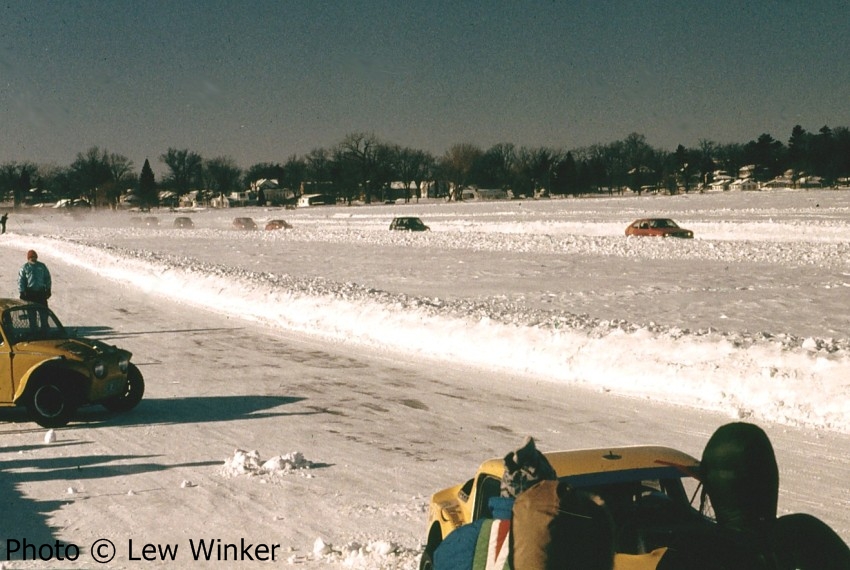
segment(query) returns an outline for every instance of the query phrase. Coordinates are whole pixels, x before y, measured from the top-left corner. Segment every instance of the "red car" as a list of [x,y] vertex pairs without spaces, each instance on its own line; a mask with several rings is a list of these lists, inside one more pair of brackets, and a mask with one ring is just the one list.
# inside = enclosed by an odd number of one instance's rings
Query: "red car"
[[268,222],[265,226],[265,230],[270,231],[284,229],[291,229],[292,225],[285,221],[280,219],[273,219]]
[[667,237],[690,238],[694,237],[692,231],[681,227],[672,220],[665,218],[646,218],[636,220],[625,229],[625,236],[648,236]]

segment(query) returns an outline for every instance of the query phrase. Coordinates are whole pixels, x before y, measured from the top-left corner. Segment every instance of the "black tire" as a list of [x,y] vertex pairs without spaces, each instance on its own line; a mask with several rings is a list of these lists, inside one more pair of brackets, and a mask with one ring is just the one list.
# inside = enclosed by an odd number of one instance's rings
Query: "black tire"
[[52,381],[45,381],[37,384],[32,391],[27,406],[31,419],[43,427],[50,428],[62,427],[69,422],[76,410],[76,406],[67,391],[62,385]]
[[430,547],[426,546],[421,557],[420,561],[419,570],[433,570],[434,566],[433,561],[433,552]]
[[127,387],[125,391],[122,395],[112,397],[103,402],[103,406],[107,409],[114,412],[126,412],[136,407],[143,398],[145,387],[144,379],[141,373],[135,365],[130,363],[127,376]]

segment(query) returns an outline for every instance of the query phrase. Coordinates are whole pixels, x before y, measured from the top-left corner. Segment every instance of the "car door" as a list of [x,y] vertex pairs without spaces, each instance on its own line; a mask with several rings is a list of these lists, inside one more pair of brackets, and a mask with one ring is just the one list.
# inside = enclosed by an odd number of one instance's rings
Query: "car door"
[[0,404],[7,404],[12,403],[15,390],[15,386],[13,382],[12,369],[12,352],[9,344],[4,336],[0,336]]
[[473,521],[483,518],[492,518],[492,513],[491,508],[489,503],[491,498],[500,496],[501,480],[489,474],[481,474],[477,480],[475,502],[473,516]]
[[11,313],[7,311],[2,316],[0,336],[0,404],[12,404],[19,380],[15,375],[15,365],[20,369],[27,370],[27,359],[15,361],[16,354],[13,348],[14,343],[18,342],[17,330],[22,327],[29,328],[29,319],[31,315],[23,311],[16,311],[17,318],[13,318]]

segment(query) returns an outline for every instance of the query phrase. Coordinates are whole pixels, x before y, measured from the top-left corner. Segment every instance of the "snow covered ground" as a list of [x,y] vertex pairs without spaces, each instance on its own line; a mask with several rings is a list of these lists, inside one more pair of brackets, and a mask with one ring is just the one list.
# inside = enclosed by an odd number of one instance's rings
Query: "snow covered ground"
[[[135,283],[143,291],[281,328],[323,335],[348,343],[399,349],[427,357],[532,374],[541,378],[727,412],[731,416],[850,432],[850,313],[850,191],[775,191],[677,196],[450,204],[439,202],[390,206],[200,211],[192,213],[195,230],[171,230],[174,213],[157,213],[159,228],[132,228],[129,213],[91,214],[76,219],[49,211],[13,216],[4,245],[25,250],[34,246],[45,260],[58,257],[109,278]],[[696,233],[694,241],[627,238],[622,233],[629,221],[640,216],[669,216]],[[234,216],[252,216],[261,228],[268,219],[286,218],[296,229],[276,232],[238,232],[228,227]],[[421,216],[433,231],[409,235],[386,231],[395,214]]]
[[[131,348],[148,381],[147,399],[128,417],[108,420],[90,411],[48,443],[21,418],[0,436],[0,487],[6,472],[16,482],[17,510],[50,511],[50,520],[25,527],[42,537],[101,537],[104,527],[123,536],[169,537],[225,528],[283,542],[288,563],[313,567],[416,568],[428,494],[470,475],[477,462],[516,446],[526,434],[535,435],[545,448],[661,442],[697,454],[718,422],[741,418],[764,425],[775,441],[783,472],[782,509],[813,511],[850,539],[850,491],[838,481],[850,471],[850,340],[847,311],[850,282],[850,192],[822,190],[448,204],[443,202],[288,210],[258,208],[154,213],[160,227],[137,227],[130,212],[71,214],[50,209],[13,212],[0,243],[0,259],[8,268],[0,295],[16,296],[14,274],[27,249],[36,249],[57,280],[51,305],[66,325]],[[627,238],[622,233],[629,222],[642,216],[668,216],[695,232],[695,240]],[[62,466],[90,444],[114,465],[90,480],[59,468],[55,479],[38,475],[57,462]],[[251,215],[261,228],[269,219],[285,218],[295,229],[275,232],[232,230],[232,218]],[[387,231],[393,215],[420,215],[432,232],[412,234]],[[194,230],[171,227],[176,216],[192,216]],[[297,409],[297,430],[275,408]],[[376,462],[383,465],[380,487],[367,472]],[[156,454],[167,464],[152,468],[138,460]],[[281,387],[304,398],[280,399]],[[241,480],[266,483],[265,492]],[[677,409],[675,427],[664,416]],[[124,557],[123,568],[140,566]]]

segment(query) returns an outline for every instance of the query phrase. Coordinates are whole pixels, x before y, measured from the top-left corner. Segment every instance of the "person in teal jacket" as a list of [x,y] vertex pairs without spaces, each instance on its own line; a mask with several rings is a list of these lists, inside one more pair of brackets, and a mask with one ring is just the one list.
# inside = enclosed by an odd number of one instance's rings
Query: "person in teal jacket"
[[28,302],[37,303],[47,306],[52,293],[52,281],[50,273],[46,265],[38,260],[38,254],[33,250],[27,251],[27,261],[20,269],[18,278],[19,292],[20,299]]

